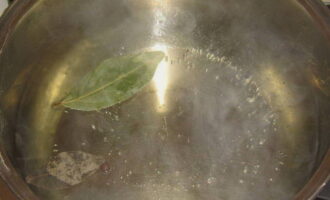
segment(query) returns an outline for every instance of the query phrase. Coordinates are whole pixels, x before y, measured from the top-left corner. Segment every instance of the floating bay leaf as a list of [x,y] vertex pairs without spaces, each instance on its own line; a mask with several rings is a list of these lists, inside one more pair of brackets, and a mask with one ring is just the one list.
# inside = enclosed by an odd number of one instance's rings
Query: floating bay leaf
[[63,106],[78,110],[87,111],[98,110],[109,107],[128,99],[141,90],[146,85],[150,82],[160,61],[164,58],[164,53],[157,51],[151,51],[128,56],[124,56],[111,58],[103,62],[91,72],[86,75],[71,91],[67,97],[58,104],[64,105]]
[[57,155],[48,163],[47,168],[47,172],[51,175],[55,177],[59,180],[71,186],[76,185],[82,182],[84,176],[89,175],[93,173],[100,168],[100,166],[106,161],[102,156],[98,156],[87,153],[80,151],[75,151],[73,152],[62,152]]

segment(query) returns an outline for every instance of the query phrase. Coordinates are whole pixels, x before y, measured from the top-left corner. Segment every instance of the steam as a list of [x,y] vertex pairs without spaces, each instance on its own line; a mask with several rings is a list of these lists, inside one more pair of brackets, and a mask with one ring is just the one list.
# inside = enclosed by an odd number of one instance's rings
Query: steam
[[[68,9],[67,16],[71,19],[63,22],[74,30],[79,32],[79,36],[88,41],[88,47],[95,62],[119,54],[126,54],[150,48],[161,48],[167,55],[167,59],[161,63],[154,79],[155,87],[148,87],[140,94],[116,107],[93,113],[83,113],[76,111],[70,111],[64,115],[57,131],[57,151],[79,150],[107,156],[110,167],[110,173],[96,175],[91,182],[96,184],[85,183],[66,194],[64,199],[105,199],[120,200],[124,199],[197,200],[201,199],[220,200],[290,199],[303,185],[310,175],[311,169],[305,164],[313,161],[314,145],[309,142],[312,138],[311,134],[317,121],[314,112],[314,102],[310,100],[311,89],[299,83],[307,80],[300,72],[313,57],[296,43],[288,43],[295,37],[294,32],[281,32],[288,27],[281,27],[296,21],[284,15],[296,10],[290,7],[292,3],[284,1],[231,1],[205,0],[201,1],[143,0],[109,0],[82,1],[72,0],[72,5],[78,6],[73,10],[68,4],[58,6]],[[276,12],[283,12],[283,16],[275,19],[272,15]],[[283,11],[281,5],[287,5],[288,9]],[[304,125],[306,121],[311,121],[311,126]]]

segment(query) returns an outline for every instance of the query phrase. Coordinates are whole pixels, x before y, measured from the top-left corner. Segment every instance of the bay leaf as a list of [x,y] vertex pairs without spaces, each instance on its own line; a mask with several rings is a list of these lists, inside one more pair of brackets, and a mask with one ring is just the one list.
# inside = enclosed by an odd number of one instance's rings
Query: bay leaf
[[62,152],[58,154],[49,161],[47,165],[47,172],[61,181],[69,185],[73,186],[78,184],[82,182],[85,175],[90,175],[99,169],[101,165],[106,161],[102,156],[99,156],[80,151],[74,151],[72,152]]
[[132,55],[116,57],[105,60],[101,64],[79,81],[75,87],[71,91],[59,104],[72,109],[88,111],[98,110],[109,107],[126,100],[138,92],[146,85],[150,82],[160,61],[164,58],[164,53],[159,51],[150,51]]

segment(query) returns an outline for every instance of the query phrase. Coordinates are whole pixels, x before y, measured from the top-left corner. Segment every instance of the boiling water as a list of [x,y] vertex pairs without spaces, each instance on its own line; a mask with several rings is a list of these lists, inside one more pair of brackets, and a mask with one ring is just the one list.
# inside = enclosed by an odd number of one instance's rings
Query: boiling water
[[[230,58],[218,56],[200,49],[167,47],[160,44],[150,48],[164,51],[168,55],[159,65],[153,81],[142,91],[130,99],[112,107],[100,111],[86,112],[67,109],[54,109],[50,105],[66,93],[74,82],[80,79],[82,75],[91,69],[81,64],[68,70],[67,65],[75,65],[74,61],[62,61],[69,63],[58,66],[55,71],[45,72],[48,76],[36,92],[26,92],[19,120],[16,136],[16,142],[20,155],[17,159],[24,177],[36,176],[45,173],[45,166],[51,157],[61,152],[80,151],[103,156],[106,161],[96,172],[83,180],[81,184],[63,190],[45,189],[30,185],[37,194],[46,199],[88,200],[92,199],[99,200],[111,199],[116,200],[198,200],[202,199],[219,200],[291,199],[309,177],[313,166],[313,155],[314,143],[310,144],[311,137],[300,121],[306,120],[297,115],[302,109],[294,103],[302,100],[292,94],[280,72],[271,67],[259,73],[230,62]],[[31,99],[41,99],[30,105]],[[300,148],[305,145],[311,148]]]

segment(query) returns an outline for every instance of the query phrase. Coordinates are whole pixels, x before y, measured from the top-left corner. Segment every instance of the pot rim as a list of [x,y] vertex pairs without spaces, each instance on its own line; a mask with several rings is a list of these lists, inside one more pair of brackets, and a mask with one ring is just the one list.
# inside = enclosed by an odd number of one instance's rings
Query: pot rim
[[[3,188],[11,193],[18,198],[9,197],[5,200],[15,200],[19,199],[24,200],[38,200],[39,198],[35,196],[31,189],[27,185],[23,179],[16,171],[14,167],[11,163],[4,148],[0,145],[0,176],[6,183],[8,188]],[[0,19],[0,55],[14,29],[21,19],[38,0],[15,0],[4,12]],[[321,164],[307,183],[297,194],[294,199],[299,200],[310,200],[314,198],[326,184],[330,179],[330,147],[325,155]],[[328,40],[330,41],[330,13],[327,7],[319,0],[296,0],[301,4],[318,25],[320,29]]]
[[[1,143],[0,144],[0,177],[6,184],[7,188],[2,188],[2,190],[12,194],[7,196],[6,195],[6,200],[40,200],[31,190],[23,179],[18,173],[12,164],[6,152]],[[22,1],[18,0],[15,0],[8,6],[0,18],[0,54],[2,54],[3,50],[6,45],[8,39],[19,22],[21,18],[38,0],[26,0]]]

